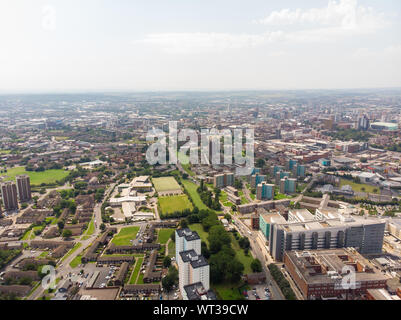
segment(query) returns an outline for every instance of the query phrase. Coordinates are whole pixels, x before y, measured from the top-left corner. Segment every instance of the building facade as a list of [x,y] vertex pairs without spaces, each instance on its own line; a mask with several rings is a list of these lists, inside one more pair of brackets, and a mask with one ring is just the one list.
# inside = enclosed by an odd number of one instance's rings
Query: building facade
[[18,195],[20,202],[27,202],[31,200],[32,199],[30,181],[30,177],[27,175],[20,175],[16,177],[16,183],[17,187]]
[[296,192],[296,188],[297,180],[293,178],[290,178],[286,177],[280,180],[280,193],[285,194],[291,194]]
[[6,211],[10,210],[14,210],[18,209],[18,205],[17,188],[15,183],[10,181],[6,182],[1,185],[1,191],[3,202],[4,208]]
[[269,248],[271,256],[277,261],[282,261],[284,256],[285,251],[296,250],[309,250],[354,247],[362,254],[379,253],[382,251],[383,242],[385,227],[385,222],[375,219],[365,219],[358,216],[352,217],[340,216],[337,218],[329,219],[325,218],[319,221],[310,221],[278,223],[273,223],[270,225],[269,238]]
[[272,200],[274,197],[274,187],[276,187],[272,184],[268,184],[264,182],[261,183],[257,185],[256,196],[257,200]]

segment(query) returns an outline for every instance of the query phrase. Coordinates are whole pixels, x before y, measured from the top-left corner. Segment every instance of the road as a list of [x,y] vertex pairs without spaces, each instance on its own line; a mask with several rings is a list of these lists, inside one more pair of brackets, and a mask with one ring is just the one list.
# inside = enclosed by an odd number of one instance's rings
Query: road
[[262,262],[262,266],[264,271],[266,275],[267,282],[270,286],[272,294],[272,300],[286,300],[277,284],[273,279],[267,267],[268,263],[269,264],[274,262],[269,258],[269,254],[264,244],[261,245],[260,241],[258,241],[258,236],[255,232],[251,232],[247,226],[237,217],[233,215],[233,220],[235,221],[236,227],[239,233],[243,236],[248,237],[250,241],[252,254],[258,259]]

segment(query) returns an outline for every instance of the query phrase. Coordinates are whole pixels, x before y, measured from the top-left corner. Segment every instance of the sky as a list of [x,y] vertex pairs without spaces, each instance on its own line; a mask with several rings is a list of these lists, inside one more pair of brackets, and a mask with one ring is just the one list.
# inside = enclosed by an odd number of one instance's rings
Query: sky
[[186,0],[0,0],[0,93],[72,92],[97,91],[231,90],[323,89],[401,87],[401,1],[395,0]]

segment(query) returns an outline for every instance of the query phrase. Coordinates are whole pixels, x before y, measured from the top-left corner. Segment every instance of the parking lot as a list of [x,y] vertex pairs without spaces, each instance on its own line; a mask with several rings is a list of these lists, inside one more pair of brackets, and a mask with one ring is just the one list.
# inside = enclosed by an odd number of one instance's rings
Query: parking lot
[[248,290],[248,299],[251,300],[270,300],[271,295],[270,290],[270,288],[269,288],[268,295],[267,297],[265,289],[268,288],[268,285],[266,284],[262,284],[264,285],[257,285],[251,286],[251,288],[252,289]]
[[114,274],[116,269],[114,269],[111,267],[103,267],[101,268],[97,268],[96,272],[97,271],[99,271],[99,275],[96,280],[93,287],[96,288],[101,288],[105,287]]

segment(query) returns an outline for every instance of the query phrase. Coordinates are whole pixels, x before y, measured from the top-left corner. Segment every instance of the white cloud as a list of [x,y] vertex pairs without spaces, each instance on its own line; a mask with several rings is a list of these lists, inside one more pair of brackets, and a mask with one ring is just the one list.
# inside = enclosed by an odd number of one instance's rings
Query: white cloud
[[273,11],[266,17],[258,21],[259,23],[270,26],[287,26],[291,25],[312,26],[325,26],[340,27],[346,29],[362,27],[375,28],[382,26],[384,23],[384,17],[382,13],[375,12],[371,7],[365,7],[358,4],[358,0],[342,0],[338,1],[329,0],[327,7],[321,8],[299,9],[283,9],[279,11]]
[[343,0],[337,1],[329,0],[327,7],[321,8],[299,9],[284,9],[272,12],[265,18],[256,22],[276,29],[257,34],[242,34],[203,32],[191,33],[158,33],[146,35],[144,39],[135,43],[157,46],[167,53],[177,54],[221,52],[232,49],[252,48],[264,45],[273,44],[323,43],[337,41],[341,39],[372,34],[386,25],[384,14],[377,12],[370,7],[359,6],[357,0]]

